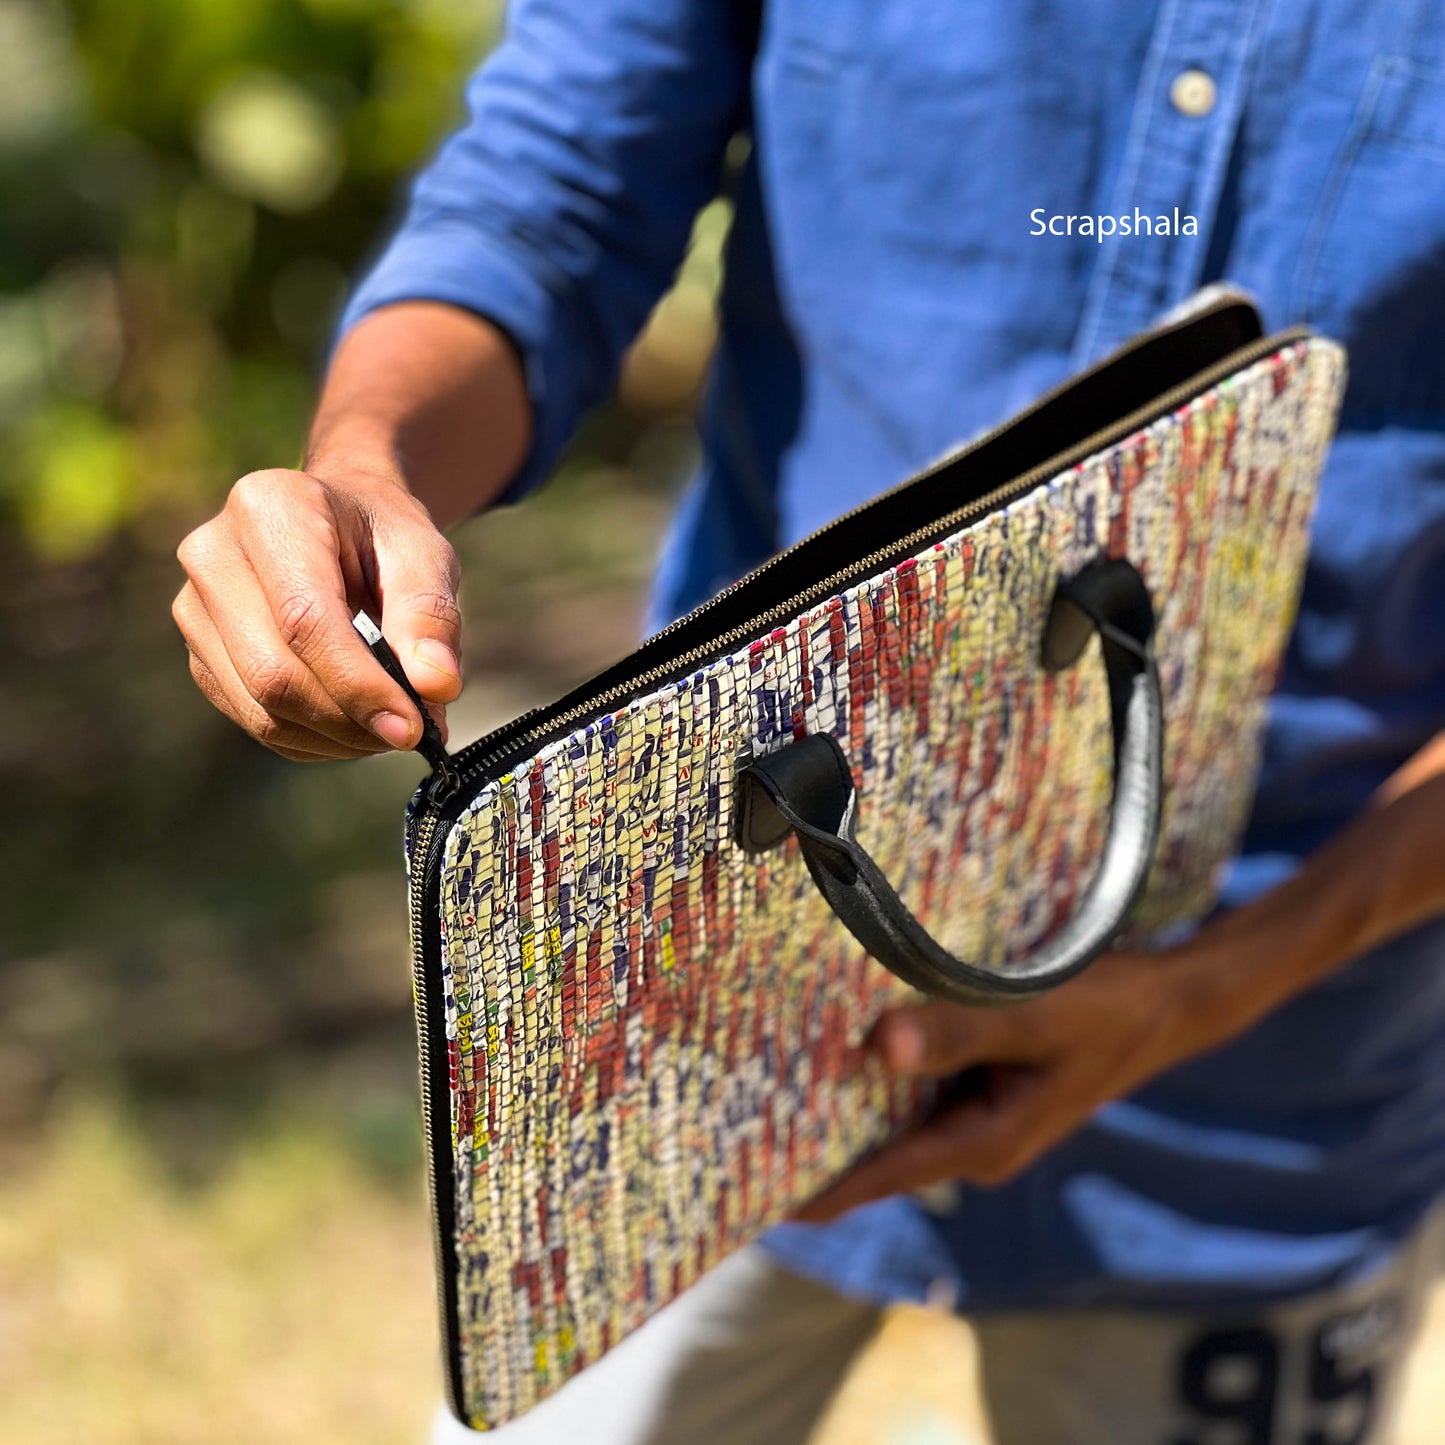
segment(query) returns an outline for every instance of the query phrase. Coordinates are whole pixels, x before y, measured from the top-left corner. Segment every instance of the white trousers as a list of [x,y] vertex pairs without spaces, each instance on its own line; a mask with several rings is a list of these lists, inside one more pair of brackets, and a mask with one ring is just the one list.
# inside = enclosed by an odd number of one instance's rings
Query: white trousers
[[[1405,1358],[1418,1333],[1426,1296],[1445,1255],[1445,1211],[1437,1211],[1387,1266],[1358,1283],[1246,1312],[1075,1312],[984,1316],[976,1320],[981,1387],[994,1445],[1386,1445],[1390,1440]],[[434,1424],[434,1445],[803,1445],[853,1361],[880,1324],[881,1310],[786,1272],[756,1247],[726,1261],[612,1352],[517,1422],[484,1434],[469,1431],[443,1410]],[[904,1432],[877,1445],[910,1445],[918,1436]]]

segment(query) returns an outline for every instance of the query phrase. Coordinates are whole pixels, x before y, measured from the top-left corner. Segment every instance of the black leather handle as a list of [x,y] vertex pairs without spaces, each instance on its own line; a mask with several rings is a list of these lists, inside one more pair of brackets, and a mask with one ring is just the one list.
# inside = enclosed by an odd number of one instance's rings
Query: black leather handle
[[1074,664],[1095,632],[1100,636],[1110,695],[1114,740],[1114,792],[1108,834],[1094,878],[1070,921],[1027,959],[1001,972],[959,960],[936,942],[913,915],[854,836],[857,802],[850,767],[839,743],[829,734],[812,735],[750,762],[738,772],[737,840],[747,851],[764,851],[795,833],[814,883],[866,951],[911,985],[942,998],[976,1005],[1018,1001],[1041,994],[1079,971],[1109,946],[1124,924],[1145,884],[1156,850],[1162,801],[1163,704],[1152,649],[1153,611],[1144,581],[1132,564],[1118,560],[1097,562],[1058,587],[1043,641],[1044,666],[1057,672]]

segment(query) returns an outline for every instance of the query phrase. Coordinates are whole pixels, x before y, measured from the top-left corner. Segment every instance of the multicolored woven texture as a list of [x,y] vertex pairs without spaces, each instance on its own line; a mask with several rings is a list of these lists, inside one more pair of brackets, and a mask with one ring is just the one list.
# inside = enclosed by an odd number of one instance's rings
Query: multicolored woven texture
[[858,1047],[873,1017],[905,990],[859,949],[819,896],[792,844],[766,857],[747,857],[730,839],[735,759],[825,729],[844,744],[860,790],[859,836],[918,917],[954,952],[1004,969],[1065,918],[1088,878],[1106,827],[1111,782],[1108,701],[1096,644],[1069,674],[1046,676],[1038,661],[1041,628],[1057,579],[1103,552],[1131,559],[1147,577],[1159,611],[1158,649],[1167,714],[1165,823],[1159,858],[1137,926],[1143,936],[1196,916],[1210,904],[1217,868],[1234,850],[1249,805],[1264,705],[1293,614],[1315,484],[1342,382],[1340,352],[1326,342],[1296,344],[967,531],[821,605],[743,650],[557,742],[480,794],[448,837],[441,905],[457,1210],[458,1302],[465,1407],[479,1427],[512,1419],[608,1349],[707,1269],[905,1125],[921,1101],[883,1076]]

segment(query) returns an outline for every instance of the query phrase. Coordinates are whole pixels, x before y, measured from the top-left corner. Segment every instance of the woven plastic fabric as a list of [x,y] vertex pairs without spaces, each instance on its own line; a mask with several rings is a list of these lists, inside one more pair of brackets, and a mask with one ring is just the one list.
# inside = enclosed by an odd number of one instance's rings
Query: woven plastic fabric
[[874,1016],[907,991],[859,949],[819,896],[794,846],[748,857],[730,839],[736,759],[824,729],[838,737],[853,765],[860,798],[859,836],[916,915],[953,952],[1004,969],[1064,918],[1089,878],[1110,809],[1110,722],[1097,643],[1067,674],[1045,675],[1039,661],[1040,630],[1058,578],[1102,553],[1128,557],[1147,577],[1159,616],[1157,646],[1166,707],[1166,809],[1158,861],[1134,930],[1140,939],[1199,915],[1212,901],[1217,869],[1234,851],[1249,807],[1266,697],[1293,617],[1314,490],[1342,382],[1338,348],[1300,341],[951,539],[817,607],[750,646],[551,745],[480,795],[449,835],[440,890],[457,1200],[458,1303],[464,1408],[478,1427],[510,1420],[599,1356],[730,1251],[758,1234],[904,1125],[921,1105],[913,1089],[888,1082],[858,1047]]

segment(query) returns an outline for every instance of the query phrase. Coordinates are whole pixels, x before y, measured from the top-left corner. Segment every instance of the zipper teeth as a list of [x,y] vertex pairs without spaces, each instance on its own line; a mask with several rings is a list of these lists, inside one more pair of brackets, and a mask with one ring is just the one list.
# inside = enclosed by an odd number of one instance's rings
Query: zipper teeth
[[[501,758],[629,698],[650,685],[674,678],[686,669],[755,636],[812,603],[836,594],[852,579],[869,576],[891,558],[907,556],[933,538],[952,533],[968,521],[1022,495],[1114,442],[1127,439],[1151,418],[1161,418],[1238,371],[1309,336],[1307,328],[1295,328],[1251,343],[1119,420],[982,497],[852,563],[779,604],[691,650],[631,678],[489,749],[490,736],[454,755],[455,772],[446,793],[430,800],[437,803]],[[1027,411],[947,456],[903,485],[910,486],[933,475],[1012,426],[1052,398],[1051,392]],[[721,603],[746,579],[742,579],[684,618],[655,634],[653,641]],[[808,542],[876,504],[882,497],[874,497],[809,535]],[[786,562],[795,548],[788,549],[749,573],[748,577]],[[472,747],[485,750],[469,757]]]
[[461,1416],[461,1401],[457,1398],[455,1357],[459,1344],[448,1296],[448,1241],[444,1239],[441,1218],[431,1054],[434,1044],[423,938],[426,930],[425,877],[432,840],[441,819],[433,810],[421,819],[411,845],[412,882],[409,891],[409,911],[413,964],[413,994],[418,1031],[425,1170],[432,1225],[436,1296],[444,1355],[444,1391],[453,1414]]

